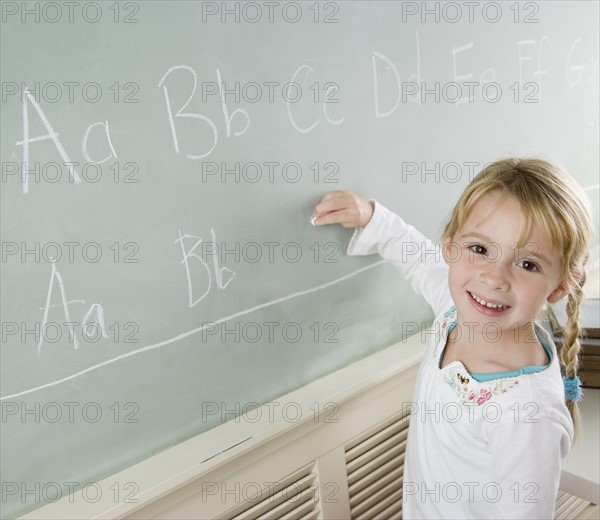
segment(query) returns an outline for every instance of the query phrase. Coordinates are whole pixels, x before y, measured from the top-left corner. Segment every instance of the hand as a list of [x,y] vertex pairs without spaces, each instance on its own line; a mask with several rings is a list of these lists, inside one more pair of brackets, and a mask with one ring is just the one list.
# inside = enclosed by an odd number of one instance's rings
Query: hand
[[374,212],[374,203],[350,192],[346,191],[329,192],[323,197],[321,201],[314,209],[313,215],[316,219],[315,225],[340,224],[346,228],[362,228],[367,226]]

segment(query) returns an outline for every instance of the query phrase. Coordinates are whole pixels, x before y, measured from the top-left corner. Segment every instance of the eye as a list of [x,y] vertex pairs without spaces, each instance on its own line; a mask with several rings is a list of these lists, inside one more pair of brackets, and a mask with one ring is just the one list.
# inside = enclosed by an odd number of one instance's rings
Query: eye
[[[519,264],[524,264],[524,268],[526,271],[535,272],[540,270],[538,266],[533,262],[529,260],[522,260]],[[529,266],[529,268],[527,267],[525,266]]]
[[486,254],[487,250],[485,247],[479,244],[473,244],[475,245],[468,246],[469,250],[477,254]]

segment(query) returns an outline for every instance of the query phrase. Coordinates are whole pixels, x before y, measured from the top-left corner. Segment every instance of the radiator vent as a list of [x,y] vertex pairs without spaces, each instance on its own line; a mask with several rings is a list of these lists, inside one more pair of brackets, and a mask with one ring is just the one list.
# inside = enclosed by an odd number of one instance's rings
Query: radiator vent
[[352,520],[402,519],[402,484],[405,453],[409,422],[409,413],[405,412],[393,416],[346,443],[345,447],[350,506]]
[[[315,520],[319,519],[320,509],[318,498],[318,484],[314,462],[272,484],[268,483],[253,495],[245,497],[246,502],[230,511],[221,518],[235,520],[252,520],[256,519],[273,520]],[[246,489],[251,487],[247,484]]]
[[556,502],[555,514],[554,518],[557,520],[568,520],[572,519],[585,520],[590,519],[588,520],[598,519],[600,515],[599,507],[583,499],[570,494],[564,491],[559,490]]

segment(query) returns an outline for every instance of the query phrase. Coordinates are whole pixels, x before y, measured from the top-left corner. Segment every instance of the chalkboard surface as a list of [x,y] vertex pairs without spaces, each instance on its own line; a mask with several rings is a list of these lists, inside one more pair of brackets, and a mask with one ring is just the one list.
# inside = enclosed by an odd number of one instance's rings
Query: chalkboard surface
[[346,251],[353,229],[310,226],[311,211],[327,191],[348,190],[380,201],[433,239],[463,188],[484,164],[507,155],[537,155],[563,164],[591,194],[597,223],[598,154],[598,4],[594,2],[271,2],[2,2],[2,138],[2,365],[1,380],[2,517],[14,517],[127,466],[398,341],[430,321],[433,313],[395,268],[376,257],[347,257]]

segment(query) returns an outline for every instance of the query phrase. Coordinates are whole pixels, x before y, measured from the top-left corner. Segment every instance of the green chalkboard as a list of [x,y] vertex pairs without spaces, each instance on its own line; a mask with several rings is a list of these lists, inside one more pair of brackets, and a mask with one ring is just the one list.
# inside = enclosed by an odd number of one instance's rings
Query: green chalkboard
[[507,155],[537,155],[563,164],[598,199],[598,4],[594,2],[457,3],[453,2],[78,2],[3,2],[1,31],[2,279],[1,424],[2,516],[11,519],[70,490],[108,475],[398,341],[433,318],[431,310],[394,268],[377,257],[347,257],[351,228],[310,226],[311,211],[327,191],[348,190],[379,200],[433,239],[466,183],[486,163]]

